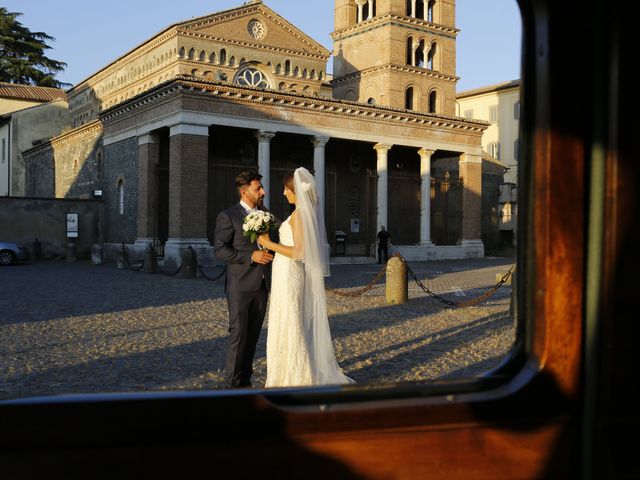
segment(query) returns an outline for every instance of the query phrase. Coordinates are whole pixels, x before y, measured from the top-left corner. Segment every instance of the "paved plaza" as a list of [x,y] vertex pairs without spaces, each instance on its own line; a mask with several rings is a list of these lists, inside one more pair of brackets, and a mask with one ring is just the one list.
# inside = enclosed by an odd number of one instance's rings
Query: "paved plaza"
[[[227,321],[227,313],[222,281],[209,281],[202,277],[188,279],[118,269],[113,265],[94,266],[87,262],[41,262],[0,268],[0,398],[79,393],[217,389],[222,388]],[[364,265],[332,265],[332,276],[327,278],[329,315],[336,356],[345,373],[360,384],[464,378],[480,375],[496,366],[514,344],[515,326],[509,314],[511,285],[505,284],[495,294],[476,306],[450,308],[428,296],[412,281],[409,285],[409,301],[402,305],[386,305],[384,279],[363,295],[353,297],[338,295],[331,291],[353,292],[368,284],[380,270],[379,264]],[[513,257],[448,261],[410,262],[410,266],[428,289],[452,301],[461,302],[481,295],[496,284],[496,274],[505,274],[514,263]],[[261,388],[266,376],[265,348],[268,325],[266,321],[257,351],[253,384]],[[215,268],[204,271],[212,278],[220,271]]]

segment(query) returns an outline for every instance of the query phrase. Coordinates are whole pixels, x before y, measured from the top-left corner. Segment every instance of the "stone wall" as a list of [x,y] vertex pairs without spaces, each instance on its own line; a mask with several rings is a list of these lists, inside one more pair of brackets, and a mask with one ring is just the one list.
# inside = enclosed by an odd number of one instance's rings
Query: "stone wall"
[[18,197],[0,197],[0,240],[22,243],[33,252],[33,242],[37,238],[42,246],[42,257],[46,259],[65,258],[69,240],[66,236],[66,213],[78,213],[79,229],[79,236],[75,240],[78,258],[89,258],[92,244],[97,243],[102,243],[102,229],[103,205],[102,201],[93,199],[89,200]]
[[60,134],[69,124],[69,115],[66,101],[60,100],[16,112],[11,115],[12,132],[11,137],[11,186],[10,193],[14,196],[26,196],[26,170],[24,153],[36,145],[48,141],[53,137]]
[[34,197],[77,198],[88,199],[93,197],[93,191],[102,189],[103,169],[102,125],[97,121],[54,138],[45,144],[28,150],[23,153],[26,175],[26,195]]

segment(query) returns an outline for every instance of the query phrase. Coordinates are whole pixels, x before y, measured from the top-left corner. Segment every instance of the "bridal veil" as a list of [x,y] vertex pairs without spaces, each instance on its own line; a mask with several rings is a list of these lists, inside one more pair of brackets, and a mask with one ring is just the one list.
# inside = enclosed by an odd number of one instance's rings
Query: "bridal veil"
[[319,200],[315,179],[307,169],[301,167],[294,171],[294,183],[297,216],[295,224],[293,258],[304,262],[305,278],[303,305],[303,326],[310,353],[311,364],[315,366],[313,384],[349,383],[354,382],[343,374],[335,358],[329,327],[325,292],[324,277],[329,275],[329,262],[328,247],[323,213]]

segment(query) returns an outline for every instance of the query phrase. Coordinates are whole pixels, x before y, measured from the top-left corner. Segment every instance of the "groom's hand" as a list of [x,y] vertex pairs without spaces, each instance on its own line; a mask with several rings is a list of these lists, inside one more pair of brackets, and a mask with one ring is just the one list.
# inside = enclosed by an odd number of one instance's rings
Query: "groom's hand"
[[263,250],[254,250],[251,259],[253,263],[265,265],[273,261],[274,256],[269,251]]

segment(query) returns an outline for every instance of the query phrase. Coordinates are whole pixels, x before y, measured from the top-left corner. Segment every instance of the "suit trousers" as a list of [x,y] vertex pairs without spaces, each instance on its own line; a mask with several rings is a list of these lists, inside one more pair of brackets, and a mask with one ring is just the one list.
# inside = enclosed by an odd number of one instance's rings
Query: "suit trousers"
[[257,344],[266,312],[268,297],[268,291],[263,279],[260,289],[254,292],[227,292],[227,300],[229,312],[229,332],[225,370],[227,383],[232,388],[251,386],[250,379],[253,372],[253,362]]

